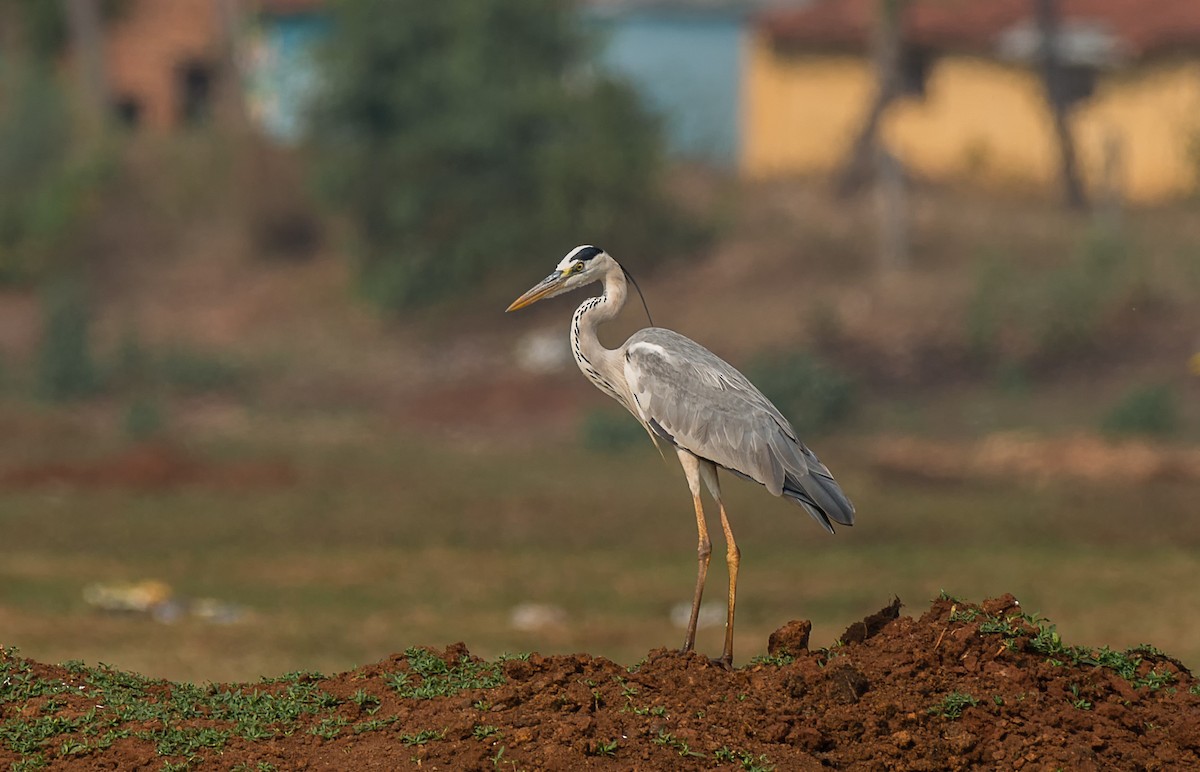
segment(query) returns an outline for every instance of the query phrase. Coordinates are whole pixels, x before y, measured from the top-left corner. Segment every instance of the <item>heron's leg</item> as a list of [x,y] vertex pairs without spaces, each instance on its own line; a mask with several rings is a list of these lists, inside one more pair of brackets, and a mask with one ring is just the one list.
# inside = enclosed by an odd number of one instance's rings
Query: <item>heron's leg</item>
[[718,505],[727,548],[727,564],[729,579],[727,610],[727,620],[723,653],[720,662],[727,668],[732,668],[733,656],[733,639],[735,612],[737,579],[740,562],[740,550],[737,545],[724,506],[717,475],[716,467],[710,463],[701,462],[700,473]]
[[711,552],[711,542],[708,535],[705,517],[700,496],[700,462],[695,456],[685,451],[677,450],[693,499],[698,531],[698,571],[692,606],[683,648],[684,652],[692,651],[694,647],[698,618]]

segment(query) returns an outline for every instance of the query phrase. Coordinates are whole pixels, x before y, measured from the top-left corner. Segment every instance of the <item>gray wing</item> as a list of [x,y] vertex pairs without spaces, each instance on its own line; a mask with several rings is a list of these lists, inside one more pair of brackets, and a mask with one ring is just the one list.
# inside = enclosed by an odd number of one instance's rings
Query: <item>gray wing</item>
[[787,419],[743,374],[709,350],[680,334],[661,328],[646,328],[633,335],[624,346],[626,380],[642,421],[657,435],[695,455],[764,485],[773,495],[786,497],[804,507],[823,527],[832,532],[832,522],[852,526],[855,509],[823,463],[800,441]]

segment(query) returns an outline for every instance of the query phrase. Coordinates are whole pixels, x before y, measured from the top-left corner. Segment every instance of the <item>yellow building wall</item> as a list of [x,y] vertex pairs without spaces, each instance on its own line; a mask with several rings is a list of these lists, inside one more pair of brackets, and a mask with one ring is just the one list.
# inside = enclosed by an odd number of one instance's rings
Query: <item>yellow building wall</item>
[[1200,183],[1200,61],[1176,61],[1102,80],[1095,97],[1080,109],[1075,116],[1077,141],[1084,166],[1094,179],[1098,179],[1105,158],[1105,145],[1115,141],[1120,152],[1124,192],[1129,199],[1141,201],[1152,201],[1195,193]]
[[752,36],[743,69],[742,106],[742,135],[740,168],[746,176],[761,177],[832,169],[849,144],[873,87],[871,76],[860,57],[823,55],[784,59],[776,58],[769,45]]
[[[937,178],[965,178],[1000,185],[1055,185],[1058,177],[1057,147],[1039,79],[1029,70],[978,58],[947,56],[934,60],[923,99],[904,99],[891,106],[882,130],[887,145],[917,173]],[[874,88],[870,67],[862,56],[822,54],[778,56],[763,39],[755,37],[748,52],[743,93],[743,141],[740,168],[747,177],[761,178],[791,173],[831,172],[843,159],[864,116]],[[1119,148],[1118,176],[1125,196],[1134,201],[1155,201],[1195,191],[1200,160],[1194,156],[1200,136],[1200,62],[1178,62],[1101,79],[1095,95],[1072,114],[1082,173],[1092,191],[1103,178],[1106,155]]]

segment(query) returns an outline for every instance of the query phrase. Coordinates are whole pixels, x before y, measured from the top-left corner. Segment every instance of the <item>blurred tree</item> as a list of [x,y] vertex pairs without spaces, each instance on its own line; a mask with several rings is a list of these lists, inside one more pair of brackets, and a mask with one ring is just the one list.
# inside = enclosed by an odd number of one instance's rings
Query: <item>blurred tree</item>
[[457,281],[516,264],[544,266],[549,257],[580,242],[599,241],[615,249],[654,257],[682,241],[689,228],[665,203],[657,184],[662,159],[659,129],[626,86],[595,73],[587,66],[592,48],[580,31],[571,5],[565,0],[345,0],[335,6],[334,33],[325,55],[325,87],[312,116],[318,174],[329,200],[347,212],[359,238],[361,288],[366,296],[383,307],[395,309],[427,301],[454,289]]
[[864,119],[837,176],[836,187],[839,196],[855,195],[873,176],[878,165],[889,163],[885,150],[880,147],[879,135],[884,116],[891,105],[903,95],[901,68],[903,50],[902,18],[909,0],[876,0],[871,49],[875,79],[875,87]]
[[1035,9],[1040,38],[1039,59],[1046,96],[1051,113],[1059,154],[1061,179],[1066,203],[1071,209],[1087,209],[1087,199],[1078,166],[1074,137],[1070,122],[1070,111],[1071,105],[1064,82],[1064,73],[1060,55],[1061,37],[1059,0],[1035,0]]
[[43,326],[38,355],[37,388],[40,396],[51,401],[62,401],[89,396],[99,389],[100,381],[90,348],[90,310],[85,291],[80,283],[69,280],[60,280],[48,287],[43,297]]
[[66,23],[63,6],[60,2],[43,0],[0,0],[0,41],[6,54],[30,55],[43,60],[48,60],[60,51],[66,40]]
[[108,120],[111,100],[103,48],[103,30],[98,0],[65,0],[68,24],[80,91],[80,101],[90,131],[101,131]]
[[71,136],[67,107],[50,74],[42,66],[13,59],[0,63],[4,76],[0,81],[0,195],[0,283],[24,281],[37,276],[45,266],[55,241],[73,210],[70,182],[64,174]]

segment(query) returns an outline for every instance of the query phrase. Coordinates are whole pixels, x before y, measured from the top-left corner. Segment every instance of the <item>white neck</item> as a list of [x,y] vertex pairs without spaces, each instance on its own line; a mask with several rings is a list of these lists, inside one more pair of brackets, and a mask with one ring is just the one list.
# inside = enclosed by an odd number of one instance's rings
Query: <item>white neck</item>
[[577,364],[586,377],[602,390],[628,407],[623,366],[617,351],[606,348],[598,338],[597,327],[617,316],[625,303],[627,292],[627,282],[622,270],[614,263],[606,273],[603,282],[604,291],[602,295],[585,300],[574,313],[571,324],[570,339],[572,352]]

